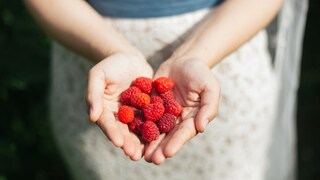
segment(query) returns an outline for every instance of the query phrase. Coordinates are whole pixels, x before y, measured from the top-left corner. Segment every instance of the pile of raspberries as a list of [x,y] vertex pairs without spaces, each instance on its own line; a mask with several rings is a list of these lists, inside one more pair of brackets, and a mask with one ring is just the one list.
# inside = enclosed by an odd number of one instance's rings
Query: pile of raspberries
[[152,79],[145,77],[139,77],[131,84],[133,85],[120,94],[120,102],[123,104],[119,107],[117,115],[119,120],[123,123],[128,124],[130,130],[134,133],[146,143],[156,140],[161,133],[167,133],[175,127],[177,118],[180,114],[182,110],[182,106],[175,100],[172,91],[174,84],[170,78],[164,77],[157,78],[154,82]]

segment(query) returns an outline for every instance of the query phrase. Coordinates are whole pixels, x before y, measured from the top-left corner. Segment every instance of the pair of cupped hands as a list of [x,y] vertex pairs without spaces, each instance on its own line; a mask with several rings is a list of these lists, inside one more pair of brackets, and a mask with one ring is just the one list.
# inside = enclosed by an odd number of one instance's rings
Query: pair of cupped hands
[[[88,83],[87,100],[90,120],[98,125],[111,142],[117,147],[121,148],[125,154],[133,160],[139,160],[143,157],[147,162],[151,162],[157,165],[163,163],[166,159],[174,156],[182,147],[187,142],[200,132],[203,132],[208,124],[217,114],[220,92],[220,88],[218,80],[214,77],[208,65],[199,60],[195,59],[170,58],[162,63],[155,73],[144,57],[120,53],[116,53],[104,59],[94,66],[89,72]],[[183,110],[174,129],[168,133],[160,135],[158,139],[147,144],[143,144],[136,135],[129,130],[127,125],[117,120],[115,114],[118,110],[120,104],[119,99],[120,94],[129,87],[136,78],[141,76],[153,79],[163,76],[171,78],[175,84],[173,91],[175,98],[182,105]]]

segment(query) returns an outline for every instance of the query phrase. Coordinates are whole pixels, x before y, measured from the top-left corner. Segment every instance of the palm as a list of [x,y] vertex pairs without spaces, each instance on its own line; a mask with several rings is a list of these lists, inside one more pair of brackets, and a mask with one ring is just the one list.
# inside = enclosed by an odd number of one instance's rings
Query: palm
[[107,59],[102,61],[93,68],[90,73],[88,94],[90,97],[90,86],[93,92],[101,90],[101,101],[97,99],[96,103],[100,102],[101,105],[97,104],[96,109],[99,115],[97,123],[102,130],[111,141],[117,146],[122,148],[126,155],[128,155],[131,159],[136,160],[140,159],[142,155],[144,146],[140,142],[139,138],[135,134],[130,132],[127,125],[124,124],[117,120],[114,115],[117,111],[120,103],[119,101],[119,97],[122,92],[129,87],[133,80],[140,76],[150,77],[151,79],[153,73],[151,68],[145,61],[136,60],[132,57],[121,55],[115,55],[107,58]]
[[204,64],[195,60],[184,62],[185,63],[174,64],[165,62],[159,69],[154,77],[166,76],[171,78],[175,82],[174,95],[178,102],[183,106],[183,110],[177,125],[170,133],[163,135],[156,141],[149,144],[146,150],[145,158],[147,161],[151,161],[157,164],[162,163],[166,157],[172,157],[182,146],[186,142],[196,135],[197,131],[203,131],[204,127],[203,123],[208,119],[213,118],[219,98],[219,84],[212,74],[209,68]]

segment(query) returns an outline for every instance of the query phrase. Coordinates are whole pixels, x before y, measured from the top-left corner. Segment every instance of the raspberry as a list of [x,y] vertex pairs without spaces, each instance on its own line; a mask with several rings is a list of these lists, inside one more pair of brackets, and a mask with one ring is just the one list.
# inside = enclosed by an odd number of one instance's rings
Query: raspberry
[[143,125],[145,120],[144,120],[142,116],[137,116],[139,117],[135,117],[133,121],[130,123],[129,128],[131,131],[138,135],[142,134],[141,133],[142,125]]
[[154,103],[156,104],[150,104],[142,108],[142,111],[144,115],[146,118],[146,120],[153,121],[157,121],[163,114],[165,110],[163,104],[159,103]]
[[161,78],[157,78],[154,82],[155,83],[153,83],[155,87],[158,92],[158,93],[162,93],[166,92],[170,90],[174,87],[174,83],[173,82],[170,78],[164,77],[159,77]]
[[126,124],[133,121],[134,117],[134,112],[133,108],[129,107],[130,106],[123,105],[122,107],[121,105],[118,111],[118,118],[121,122]]
[[120,94],[120,101],[123,105],[119,107],[117,115],[118,119],[123,123],[127,124],[130,131],[135,134],[140,138],[143,143],[148,143],[152,141],[157,139],[160,133],[167,133],[175,127],[177,118],[182,112],[182,106],[174,98],[172,90],[174,86],[174,82],[170,78],[166,77],[161,77],[152,82],[152,79],[145,77],[139,77],[131,84],[133,85]]
[[147,94],[149,94],[152,90],[152,79],[145,77],[139,77],[135,80],[134,85],[134,86],[138,87],[141,91]]
[[130,98],[133,94],[134,95],[138,93],[141,93],[141,90],[137,87],[131,86],[133,87],[129,87],[128,89],[121,93],[120,97],[120,101],[124,104],[130,105]]
[[155,104],[155,103],[159,103],[163,104],[164,102],[161,97],[157,96],[152,96],[150,102],[150,103]]
[[159,129],[161,133],[166,133],[168,132],[175,127],[176,121],[176,117],[174,115],[167,113],[165,113],[157,122],[157,126]]
[[157,139],[160,133],[158,128],[154,122],[150,121],[146,121],[142,126],[142,139],[146,142],[150,142]]
[[134,113],[134,117],[141,116],[142,116],[142,111],[140,109],[133,107]]
[[142,93],[137,93],[135,94],[130,97],[130,101],[131,105],[137,108],[140,108],[145,106],[149,104],[150,102],[150,96],[148,94]]
[[166,101],[174,99],[174,96],[172,92],[171,91],[167,91],[167,92],[160,94],[160,97],[164,100],[162,101]]
[[165,108],[165,112],[168,113],[173,114],[171,115],[177,116],[181,113],[182,109],[181,105],[175,100],[173,99],[171,100],[170,100],[166,102],[165,102],[164,106]]

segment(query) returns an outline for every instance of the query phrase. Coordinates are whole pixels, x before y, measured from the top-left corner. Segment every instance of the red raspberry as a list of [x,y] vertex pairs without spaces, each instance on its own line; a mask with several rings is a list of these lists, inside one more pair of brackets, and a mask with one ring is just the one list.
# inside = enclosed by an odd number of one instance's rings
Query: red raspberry
[[150,102],[150,103],[155,104],[155,103],[159,103],[163,104],[164,102],[161,97],[157,96],[152,96]]
[[146,121],[142,126],[142,139],[146,142],[150,142],[157,139],[160,133],[158,128],[154,122],[150,121]]
[[153,84],[154,84],[154,86],[158,92],[158,93],[162,93],[166,92],[170,90],[174,87],[174,83],[173,82],[170,78],[165,77],[161,77],[157,79],[156,79]]
[[160,94],[160,97],[164,100],[162,101],[166,101],[174,99],[174,96],[172,92],[171,91],[167,91],[167,92]]
[[159,129],[161,133],[166,133],[168,132],[175,127],[176,121],[176,117],[174,115],[167,113],[165,113],[157,122],[157,126]]
[[141,91],[147,94],[149,94],[152,90],[152,79],[145,77],[139,77],[135,80],[134,85],[134,86],[138,87]]
[[134,117],[134,112],[133,108],[125,105],[121,106],[120,105],[117,115],[119,120],[124,123],[126,124],[133,121]]
[[130,105],[130,98],[133,94],[134,95],[138,93],[141,93],[141,90],[137,87],[131,86],[133,87],[129,87],[128,89],[121,93],[120,97],[120,101],[124,104]]
[[171,115],[177,116],[181,113],[182,109],[181,105],[175,100],[173,99],[174,100],[170,100],[166,102],[165,102],[164,106],[165,108],[165,112],[168,113],[173,114]]
[[150,96],[148,94],[142,93],[137,93],[135,94],[130,97],[130,101],[131,105],[137,108],[140,108],[145,106],[149,104],[150,102]]
[[163,104],[159,103],[154,103],[156,104],[150,104],[142,108],[142,111],[144,115],[146,118],[146,120],[153,121],[155,122],[156,121],[162,116],[165,110]]
[[145,121],[142,116],[137,116],[139,117],[135,117],[133,121],[130,123],[129,128],[131,131],[138,135],[142,134],[141,133],[142,125],[143,125]]
[[133,107],[134,112],[134,116],[137,117],[138,116],[142,116],[142,112],[141,109],[140,109]]

